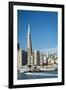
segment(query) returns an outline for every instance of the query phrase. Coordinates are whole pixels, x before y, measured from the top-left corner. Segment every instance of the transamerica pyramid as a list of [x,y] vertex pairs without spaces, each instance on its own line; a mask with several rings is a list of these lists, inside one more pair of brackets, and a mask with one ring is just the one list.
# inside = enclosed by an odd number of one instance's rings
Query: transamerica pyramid
[[28,57],[27,55],[28,59],[28,65],[31,65],[31,61],[32,49],[32,44],[31,39],[30,28],[30,24],[28,22],[28,26],[27,39],[27,51],[28,55],[27,53]]

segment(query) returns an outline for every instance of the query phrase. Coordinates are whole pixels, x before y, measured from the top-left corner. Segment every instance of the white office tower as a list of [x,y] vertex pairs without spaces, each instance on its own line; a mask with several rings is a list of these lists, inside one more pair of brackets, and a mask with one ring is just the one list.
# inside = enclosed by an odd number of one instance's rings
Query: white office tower
[[28,28],[27,39],[27,64],[30,65],[31,65],[31,64],[32,60],[31,62],[32,54],[32,45],[31,41],[30,28],[30,24],[28,24]]
[[17,70],[19,70],[22,65],[22,50],[20,48],[17,53],[18,54],[17,57],[18,55],[17,60]]
[[34,54],[34,65],[37,65],[37,51],[35,49]]
[[40,65],[43,65],[44,59],[43,53],[44,52],[40,51]]
[[36,50],[34,52],[34,65],[35,65],[39,66],[40,64],[40,52]]
[[32,53],[31,58],[31,65],[34,65],[34,58]]

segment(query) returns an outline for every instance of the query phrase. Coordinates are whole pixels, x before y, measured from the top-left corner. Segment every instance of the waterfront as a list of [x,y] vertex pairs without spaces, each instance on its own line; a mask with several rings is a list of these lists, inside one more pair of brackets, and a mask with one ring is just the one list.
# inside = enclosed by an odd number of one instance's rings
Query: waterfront
[[58,76],[58,72],[56,71],[43,71],[39,72],[32,72],[22,73],[18,72],[17,75],[17,79],[20,80],[33,79],[38,79],[45,78],[43,79],[53,78],[57,78]]

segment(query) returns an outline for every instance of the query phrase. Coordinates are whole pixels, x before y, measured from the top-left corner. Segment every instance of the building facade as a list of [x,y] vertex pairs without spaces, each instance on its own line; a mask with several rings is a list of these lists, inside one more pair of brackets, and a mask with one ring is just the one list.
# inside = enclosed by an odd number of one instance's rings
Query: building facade
[[17,70],[19,70],[22,65],[22,50],[20,48],[17,52]]
[[32,65],[32,61],[31,60],[33,59],[32,50],[32,45],[30,32],[30,24],[28,24],[28,28],[27,39],[27,63],[28,65]]
[[38,65],[39,67],[40,63],[40,52],[36,50],[34,52],[34,65]]
[[43,52],[40,51],[40,65],[43,65],[44,59]]
[[19,49],[17,53],[18,54],[17,57],[17,68],[18,70],[23,66],[27,64],[27,52],[25,50]]

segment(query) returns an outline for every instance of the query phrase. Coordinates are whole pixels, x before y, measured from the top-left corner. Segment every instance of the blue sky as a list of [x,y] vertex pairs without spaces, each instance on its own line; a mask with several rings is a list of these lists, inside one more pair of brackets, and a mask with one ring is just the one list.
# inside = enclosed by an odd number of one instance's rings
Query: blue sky
[[35,49],[39,50],[43,50],[51,48],[56,48],[57,46],[57,39],[58,35],[57,37],[58,33],[57,34],[58,30],[58,25],[57,27],[58,23],[58,13],[56,12],[40,11],[30,11],[22,10],[18,10],[17,15],[18,25],[17,23],[18,32],[17,33],[18,41],[20,48],[26,49],[27,47],[27,37],[28,27],[28,23],[30,23],[31,38],[32,42],[32,49],[35,50]]

